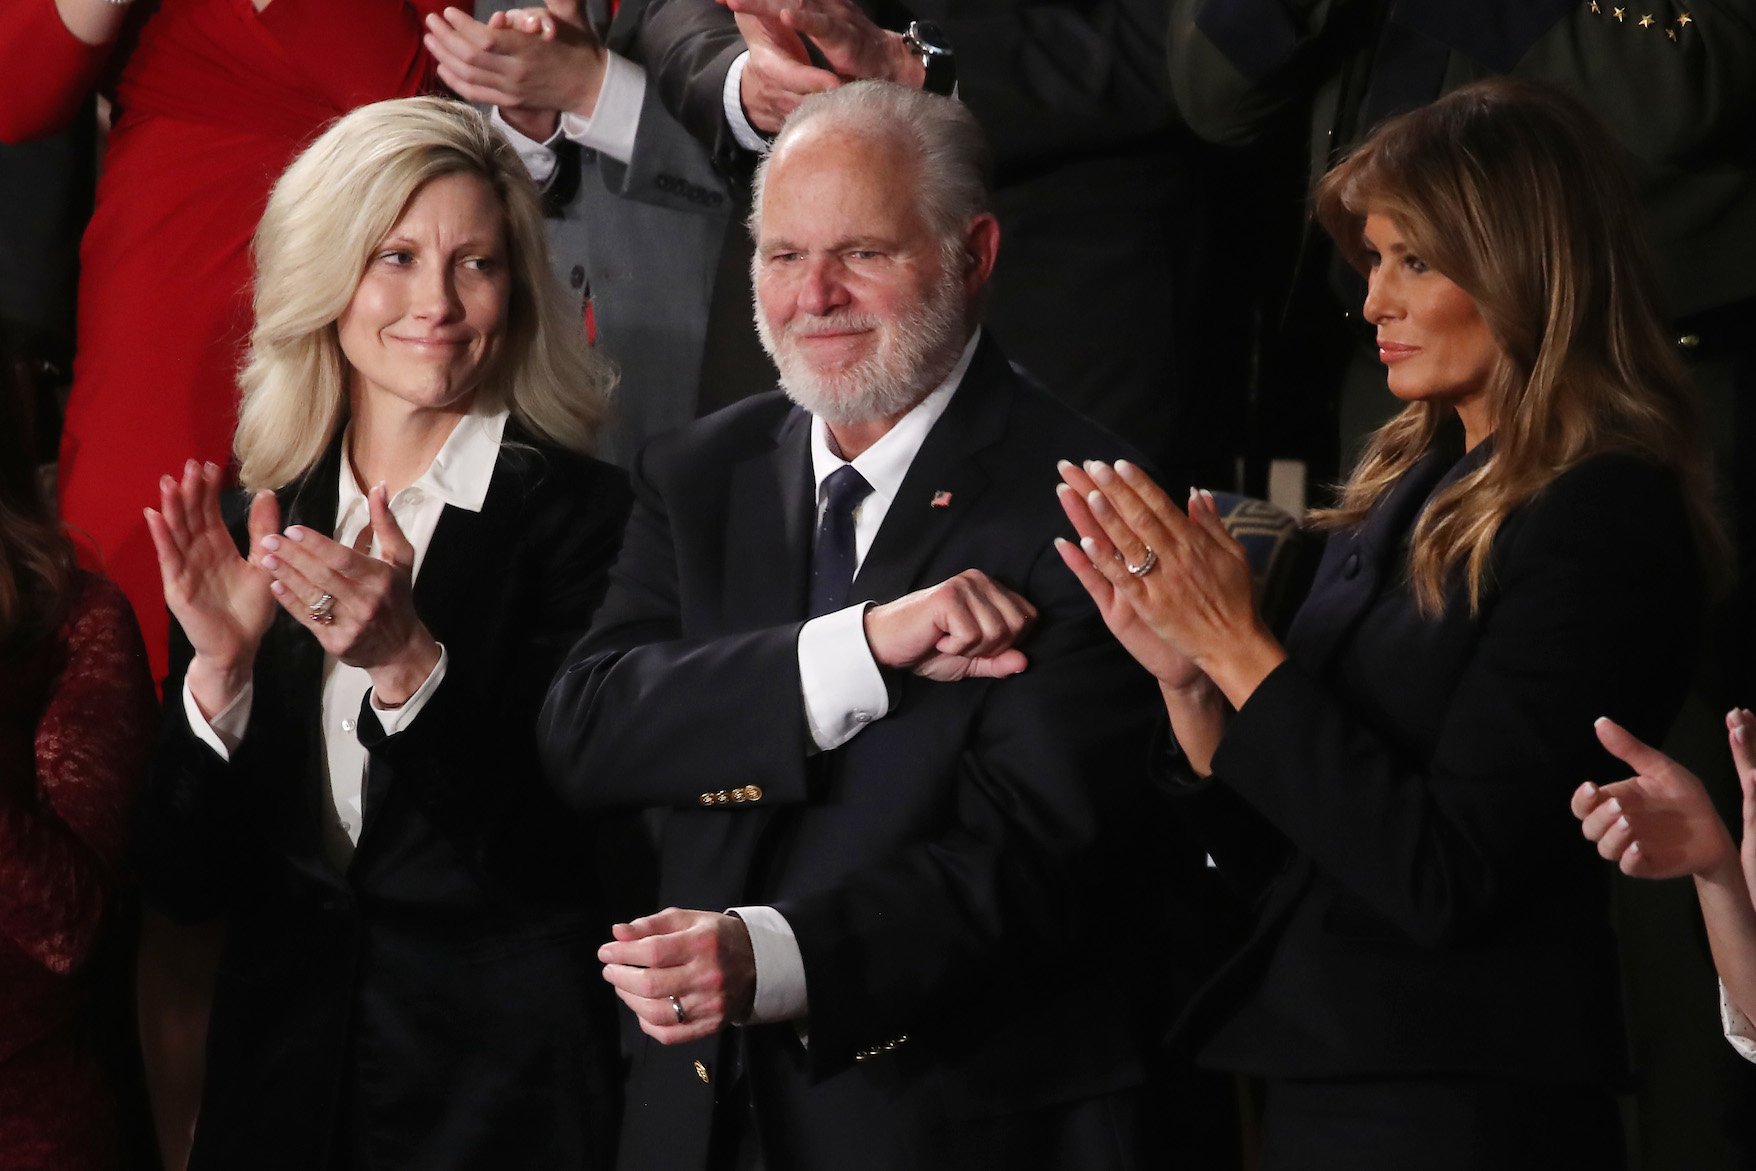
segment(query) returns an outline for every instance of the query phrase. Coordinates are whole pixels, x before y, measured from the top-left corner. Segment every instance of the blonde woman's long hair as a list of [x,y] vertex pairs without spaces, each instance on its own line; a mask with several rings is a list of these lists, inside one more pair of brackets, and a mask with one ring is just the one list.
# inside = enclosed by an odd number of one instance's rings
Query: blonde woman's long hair
[[481,177],[495,192],[503,211],[512,287],[504,342],[476,394],[490,405],[506,407],[531,434],[571,450],[587,451],[606,413],[614,376],[607,364],[586,348],[577,316],[572,314],[549,269],[539,197],[515,152],[479,112],[460,102],[425,96],[364,105],[336,121],[291,164],[275,184],[253,240],[255,323],[239,379],[242,397],[234,448],[246,488],[282,487],[318,462],[347,415],[348,370],[335,326],[354,294],[372,253],[422,186],[438,177],[466,173]]
[[[1388,216],[1416,254],[1470,295],[1502,351],[1488,390],[1493,449],[1484,464],[1434,496],[1413,530],[1409,566],[1411,586],[1422,613],[1440,613],[1447,585],[1461,574],[1471,612],[1478,611],[1489,584],[1491,542],[1505,520],[1563,472],[1594,454],[1622,450],[1674,471],[1688,504],[1704,560],[1713,561],[1723,539],[1711,509],[1706,449],[1698,434],[1692,386],[1662,327],[1657,283],[1637,204],[1614,144],[1596,117],[1574,99],[1545,87],[1501,77],[1473,84],[1382,125],[1323,179],[1316,194],[1316,217],[1355,269],[1368,270],[1362,227],[1369,212]],[[1374,433],[1334,508],[1313,513],[1314,522],[1329,529],[1355,525],[1416,462],[1454,411],[1447,403],[1412,402]]]

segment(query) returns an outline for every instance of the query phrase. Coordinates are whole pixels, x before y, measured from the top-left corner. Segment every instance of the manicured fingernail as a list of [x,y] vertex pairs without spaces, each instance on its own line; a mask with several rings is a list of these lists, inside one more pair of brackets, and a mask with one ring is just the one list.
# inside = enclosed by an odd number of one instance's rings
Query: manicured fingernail
[[259,542],[260,547],[266,550],[273,550],[279,548],[280,543],[278,537],[271,535],[265,535]]
[[1622,808],[1619,803],[1619,799],[1611,798],[1606,804],[1606,808],[1613,812],[1620,812]]
[[186,461],[185,470],[185,474],[191,474],[196,472],[200,466],[195,459],[191,458]]
[[176,482],[172,476],[166,475],[161,476],[160,485],[162,491],[171,491],[175,486]]
[[277,558],[271,555],[263,557],[262,566],[266,569],[273,570],[278,568],[282,565]]
[[1625,856],[1631,857],[1641,853],[1641,846],[1637,841],[1630,844],[1625,853]]
[[203,466],[206,473],[210,475],[219,473],[219,465],[211,461],[206,461]]
[[1747,736],[1747,732],[1746,728],[1740,725],[1732,730],[1732,736],[1738,743],[1742,744],[1746,742]]
[[1587,782],[1582,787],[1587,796],[1595,796],[1598,790],[1594,784]]
[[1059,459],[1056,464],[1057,470],[1064,471],[1073,466],[1071,462],[1065,459]]
[[1136,470],[1130,461],[1123,459],[1118,459],[1113,465],[1115,471],[1121,473],[1128,471]]
[[1629,822],[1625,815],[1618,818],[1617,822],[1615,823],[1618,828],[1625,830],[1629,828]]
[[1101,506],[1103,499],[1102,493],[1096,490],[1087,493],[1087,499],[1088,503],[1094,506]]
[[305,530],[300,526],[292,526],[286,530],[284,535],[289,539],[296,542],[304,540]]
[[287,591],[287,587],[280,581],[277,580],[270,583],[270,587],[271,591],[278,596],[284,595]]
[[1594,720],[1594,727],[1600,727],[1608,722],[1608,717],[1600,716]]
[[1080,546],[1082,550],[1095,564],[1098,558],[1096,541],[1092,538],[1086,537],[1080,540]]

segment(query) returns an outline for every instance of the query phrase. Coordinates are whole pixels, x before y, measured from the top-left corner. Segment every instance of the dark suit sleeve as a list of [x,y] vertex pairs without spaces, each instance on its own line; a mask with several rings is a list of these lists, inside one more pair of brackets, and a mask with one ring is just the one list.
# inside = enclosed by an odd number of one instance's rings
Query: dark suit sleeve
[[796,622],[710,640],[683,639],[677,565],[665,503],[644,470],[651,456],[648,448],[634,469],[635,506],[602,612],[555,679],[539,718],[539,742],[546,773],[565,801],[577,808],[629,808],[697,804],[703,791],[757,785],[767,801],[797,801],[804,797],[808,735],[798,670]]
[[976,14],[956,5],[937,21],[957,52],[958,96],[980,119],[1001,167],[1041,158],[1050,162],[1104,149],[1163,130],[1172,121],[1172,103],[1164,70],[1165,6],[1162,0],[1076,0],[1072,2],[1008,5]]
[[516,850],[531,819],[542,820],[552,802],[533,760],[531,719],[558,661],[588,623],[604,596],[608,571],[621,539],[629,499],[619,473],[595,464],[596,474],[585,483],[549,491],[542,505],[523,512],[525,568],[533,584],[520,600],[522,613],[506,616],[507,643],[494,649],[501,657],[495,669],[455,657],[421,713],[393,736],[386,736],[368,697],[362,702],[359,735],[376,768],[386,765],[405,778],[430,821],[486,873],[500,869],[496,849]]
[[[809,997],[810,1057],[816,1077],[827,1076],[851,1062],[861,1046],[973,1013],[1044,965],[1087,961],[1081,942],[1099,935],[1120,938],[1133,926],[1132,945],[1142,946],[1156,924],[1153,896],[1114,881],[1143,847],[1113,837],[1120,827],[1138,828],[1155,693],[1144,673],[1126,658],[1052,548],[1045,548],[1022,591],[1039,607],[1039,626],[1023,646],[1031,665],[1017,676],[981,685],[988,689],[952,772],[953,814],[935,836],[906,846],[881,865],[864,868],[835,885],[778,903],[799,942]],[[1145,848],[1173,849],[1162,839]]]
[[1556,851],[1582,849],[1569,809],[1570,792],[1584,780],[1611,781],[1627,771],[1595,745],[1593,719],[1610,715],[1650,741],[1660,736],[1677,708],[1693,656],[1701,597],[1689,529],[1677,492],[1665,476],[1626,459],[1597,460],[1562,477],[1510,524],[1497,559],[1497,588],[1481,618],[1467,662],[1446,705],[1430,757],[1423,760],[1380,733],[1333,678],[1317,679],[1292,659],[1274,671],[1238,711],[1214,760],[1214,776],[1256,808],[1322,870],[1414,942],[1430,946],[1452,942],[1490,925],[1496,912],[1557,864]]
[[728,69],[746,48],[731,13],[710,0],[647,0],[625,50],[630,58],[643,65],[664,104],[691,135],[707,147],[718,166],[732,174],[749,170],[749,152],[737,143],[726,120],[723,107],[723,90]]
[[1250,141],[1278,115],[1302,99],[1370,35],[1369,22],[1376,6],[1356,0],[1172,0],[1166,48],[1170,85],[1179,114],[1197,134],[1215,143],[1238,144]]

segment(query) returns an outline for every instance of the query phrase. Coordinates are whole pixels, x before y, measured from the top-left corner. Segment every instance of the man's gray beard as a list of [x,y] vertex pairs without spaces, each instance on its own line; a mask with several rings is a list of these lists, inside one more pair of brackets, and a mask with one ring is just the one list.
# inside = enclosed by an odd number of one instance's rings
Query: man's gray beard
[[[793,401],[830,424],[847,425],[899,417],[925,398],[950,372],[964,343],[966,310],[962,282],[950,268],[928,297],[886,331],[876,353],[835,374],[818,374],[785,337],[777,340],[760,310],[755,317],[761,344],[778,368],[782,389]],[[836,329],[881,327],[880,320],[867,316],[833,315],[795,319],[790,328],[807,329],[813,325],[833,324]]]

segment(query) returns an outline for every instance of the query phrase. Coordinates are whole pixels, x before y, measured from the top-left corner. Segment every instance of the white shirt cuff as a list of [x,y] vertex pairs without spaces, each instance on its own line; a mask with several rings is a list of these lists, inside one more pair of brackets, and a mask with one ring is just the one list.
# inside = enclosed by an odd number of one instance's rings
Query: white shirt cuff
[[750,936],[756,976],[750,1024],[762,1024],[801,1019],[807,1015],[807,990],[802,958],[794,932],[783,915],[771,906],[735,907],[727,911],[743,920]]
[[1748,1017],[1732,1003],[1722,981],[1719,986],[1720,1010],[1723,1030],[1727,1040],[1742,1058],[1756,1063],[1756,1027]]
[[203,716],[186,678],[181,691],[187,723],[192,732],[227,762],[241,742],[247,728],[253,701],[253,682],[246,682],[238,694],[210,721]]
[[393,735],[413,722],[443,680],[448,664],[448,651],[440,643],[440,657],[429,675],[411,696],[397,708],[387,709],[379,705],[374,691],[368,691],[372,708],[386,736]]
[[798,650],[801,687],[808,729],[816,747],[825,752],[843,745],[870,723],[888,714],[889,695],[864,633],[863,620],[867,605],[863,602],[806,622],[799,633]]
[[556,155],[553,146],[563,133],[560,125],[545,141],[539,142],[525,135],[505,120],[499,108],[495,106],[490,115],[491,123],[515,150],[531,178],[540,187],[546,186],[552,177],[556,166]]
[[729,127],[736,141],[747,150],[766,155],[772,144],[750,124],[741,102],[741,80],[749,58],[747,51],[737,57],[728,70],[722,96],[722,106]]
[[607,54],[606,68],[593,111],[589,116],[567,111],[560,113],[559,131],[572,141],[626,164],[632,160],[646,89],[646,74],[641,66],[612,52]]

